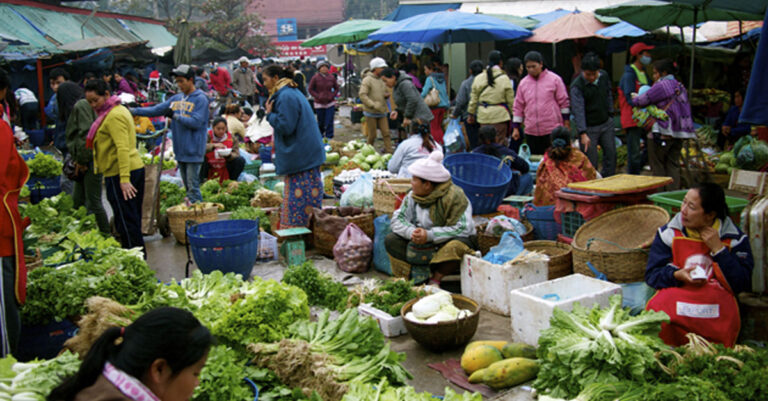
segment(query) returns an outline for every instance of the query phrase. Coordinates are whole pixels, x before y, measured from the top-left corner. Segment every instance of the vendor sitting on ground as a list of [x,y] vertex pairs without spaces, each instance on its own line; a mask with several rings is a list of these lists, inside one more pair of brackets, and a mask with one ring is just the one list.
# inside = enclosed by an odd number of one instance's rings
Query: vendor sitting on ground
[[552,138],[552,144],[545,154],[538,168],[533,203],[537,206],[555,205],[555,192],[573,182],[581,182],[596,179],[597,172],[583,152],[571,146],[571,135],[568,129],[562,126],[554,129],[551,134]]
[[672,322],[663,324],[660,336],[668,345],[679,346],[688,343],[687,332],[695,333],[709,340],[731,347],[735,344],[740,328],[739,310],[736,297],[740,292],[751,291],[751,274],[754,262],[749,239],[733,222],[727,215],[727,206],[723,189],[713,182],[698,185],[687,192],[680,210],[668,224],[660,228],[651,246],[645,276],[646,284],[659,290],[648,303],[645,309],[667,312]]
[[415,161],[426,158],[438,147],[431,134],[430,127],[428,124],[414,124],[416,132],[412,134],[405,140],[398,145],[392,157],[388,163],[388,170],[399,178],[411,178],[411,174],[408,169]]
[[[239,153],[239,147],[237,141],[227,128],[227,122],[223,117],[218,117],[213,120],[212,128],[208,134],[209,139],[206,147],[205,162],[201,165],[200,181],[215,178],[222,182],[226,180],[237,180],[244,168],[245,164],[245,159]],[[228,149],[232,152],[225,156],[218,154],[223,151],[216,152],[219,149]]]
[[399,209],[394,211],[391,224],[392,233],[388,234],[385,240],[385,246],[389,255],[393,258],[411,265],[428,265],[432,273],[430,283],[439,284],[443,276],[458,273],[462,256],[477,248],[474,223],[472,219],[472,208],[463,190],[452,182],[450,172],[442,165],[443,155],[440,150],[435,150],[428,158],[417,160],[408,168],[411,175],[412,190],[405,197]]
[[512,181],[509,186],[507,191],[507,195],[527,195],[531,193],[533,189],[533,178],[529,171],[530,167],[529,163],[524,159],[518,156],[516,152],[508,147],[500,144],[500,140],[504,140],[504,138],[497,138],[497,131],[493,125],[487,125],[480,128],[479,133],[479,138],[482,144],[471,151],[474,153],[480,153],[489,155],[501,159],[507,157],[511,157],[510,166],[517,174],[513,174]]

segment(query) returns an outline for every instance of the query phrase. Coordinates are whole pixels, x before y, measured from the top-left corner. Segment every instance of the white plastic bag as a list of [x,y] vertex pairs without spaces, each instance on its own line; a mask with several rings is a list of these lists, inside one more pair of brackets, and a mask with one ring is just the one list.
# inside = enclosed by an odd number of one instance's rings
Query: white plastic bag
[[445,148],[447,153],[457,153],[463,151],[465,147],[463,137],[463,133],[458,119],[451,119],[446,129],[445,134],[443,139]]
[[368,208],[373,207],[373,180],[370,173],[364,173],[353,183],[343,193],[340,200],[340,206],[352,206],[364,208]]

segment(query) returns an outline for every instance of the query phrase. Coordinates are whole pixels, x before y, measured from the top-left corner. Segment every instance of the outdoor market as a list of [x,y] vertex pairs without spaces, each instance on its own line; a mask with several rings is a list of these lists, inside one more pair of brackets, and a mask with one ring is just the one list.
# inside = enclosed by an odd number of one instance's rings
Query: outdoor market
[[[211,20],[235,20],[205,1],[186,17],[154,4],[154,16],[83,2],[10,0],[0,2],[0,319],[0,400],[315,401],[481,401],[768,400],[768,99],[768,40],[768,0],[429,1],[370,2],[338,1],[347,11],[325,26],[278,17],[274,42],[232,46],[203,41]],[[273,17],[251,0],[231,3],[237,12]],[[284,0],[286,7],[313,8],[319,19],[324,7],[304,0]],[[245,24],[247,35],[270,37],[265,26]],[[370,19],[350,17],[354,8],[371,6]]]

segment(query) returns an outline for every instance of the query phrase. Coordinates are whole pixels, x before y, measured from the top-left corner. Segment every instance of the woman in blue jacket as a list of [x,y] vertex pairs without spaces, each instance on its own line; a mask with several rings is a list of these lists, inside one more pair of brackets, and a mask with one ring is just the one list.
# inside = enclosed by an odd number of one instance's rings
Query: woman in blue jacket
[[322,138],[313,110],[303,93],[298,89],[289,72],[277,65],[271,65],[262,71],[264,83],[270,94],[265,106],[266,118],[274,130],[275,158],[276,175],[285,175],[285,183],[280,224],[280,228],[299,227],[307,227],[313,207],[322,207],[323,187],[320,169],[325,160]]
[[439,104],[430,106],[433,117],[430,128],[434,139],[441,145],[443,142],[443,137],[444,133],[442,125],[445,113],[450,104],[450,100],[447,91],[445,75],[441,72],[439,63],[436,62],[433,64],[428,63],[424,65],[424,70],[427,77],[423,86],[421,94],[422,98],[426,98],[429,93],[433,88],[437,89],[439,96]]

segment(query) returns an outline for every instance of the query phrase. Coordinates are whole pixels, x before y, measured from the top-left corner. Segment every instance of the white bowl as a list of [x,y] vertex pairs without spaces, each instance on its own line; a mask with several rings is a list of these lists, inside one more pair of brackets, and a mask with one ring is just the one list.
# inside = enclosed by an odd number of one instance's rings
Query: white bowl
[[218,148],[220,149],[216,149],[216,155],[219,157],[227,157],[231,155],[232,149],[230,148],[223,148],[225,149]]

